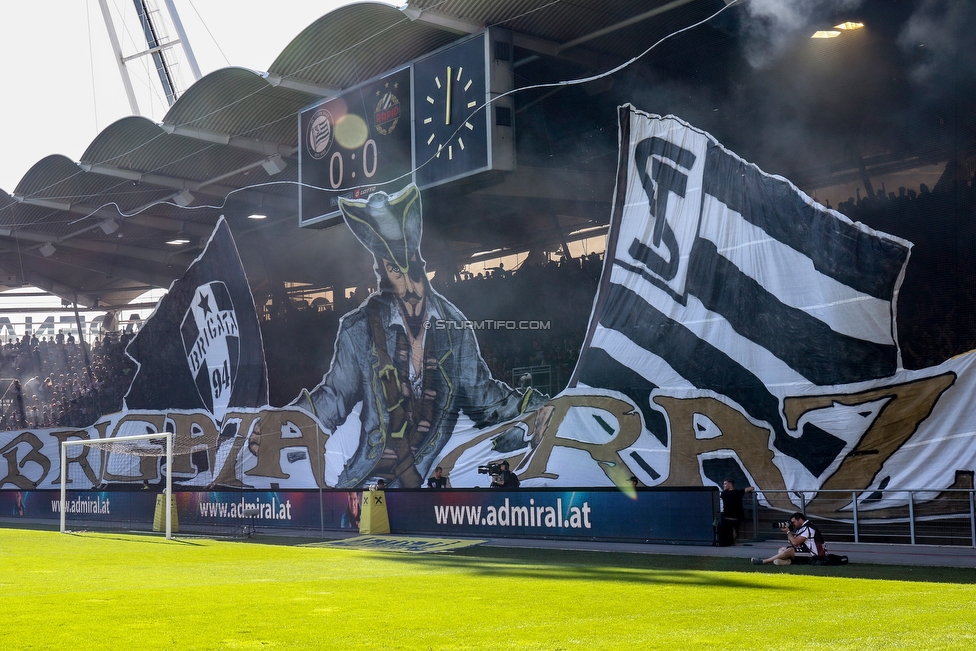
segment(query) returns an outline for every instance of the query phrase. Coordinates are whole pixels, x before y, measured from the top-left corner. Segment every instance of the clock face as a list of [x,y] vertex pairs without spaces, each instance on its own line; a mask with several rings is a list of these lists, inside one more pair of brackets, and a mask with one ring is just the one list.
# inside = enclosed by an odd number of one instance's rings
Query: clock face
[[487,117],[492,111],[485,105],[487,98],[485,36],[480,35],[449,47],[414,63],[414,136],[416,180],[420,187],[430,187],[488,167]]

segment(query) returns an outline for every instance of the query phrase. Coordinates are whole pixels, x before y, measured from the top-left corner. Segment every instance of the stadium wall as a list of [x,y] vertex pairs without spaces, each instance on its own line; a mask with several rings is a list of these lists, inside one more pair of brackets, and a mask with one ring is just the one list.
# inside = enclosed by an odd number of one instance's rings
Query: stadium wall
[[[472,489],[389,491],[385,493],[392,533],[510,538],[553,538],[711,545],[714,540],[712,523],[719,507],[718,489],[693,487],[673,489],[643,488],[633,492],[614,489],[561,490],[549,489],[502,491]],[[268,533],[358,530],[362,491],[200,491],[175,493],[180,530],[227,533],[246,527]],[[68,491],[66,500],[69,517],[89,528],[120,527],[147,531],[153,522],[156,491]],[[32,491],[0,491],[0,521],[45,523],[57,521],[60,513],[59,491],[36,490]]]

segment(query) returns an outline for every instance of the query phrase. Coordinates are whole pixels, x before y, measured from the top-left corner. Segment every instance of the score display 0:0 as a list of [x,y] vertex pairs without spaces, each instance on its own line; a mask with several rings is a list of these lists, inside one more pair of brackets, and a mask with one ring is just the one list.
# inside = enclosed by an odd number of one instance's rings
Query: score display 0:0
[[[364,175],[367,179],[371,179],[376,173],[378,161],[378,150],[377,145],[374,139],[370,138],[363,144],[361,157],[362,163],[362,170]],[[329,163],[329,181],[332,188],[337,189],[341,188],[344,184],[344,165],[342,151],[337,151],[332,154]],[[356,171],[352,171],[350,179],[356,179]],[[354,152],[351,157],[352,161],[356,159],[356,155]]]

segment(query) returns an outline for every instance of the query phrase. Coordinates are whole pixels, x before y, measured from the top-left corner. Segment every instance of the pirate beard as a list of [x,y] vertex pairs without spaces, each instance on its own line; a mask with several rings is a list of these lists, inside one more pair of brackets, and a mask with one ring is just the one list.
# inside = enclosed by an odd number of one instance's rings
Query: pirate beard
[[[409,292],[408,295],[403,299],[402,314],[406,325],[412,337],[416,338],[420,335],[425,318],[425,311],[422,309],[423,305],[423,299]],[[407,308],[407,304],[420,307],[417,315],[411,315]],[[416,300],[410,301],[411,297]]]

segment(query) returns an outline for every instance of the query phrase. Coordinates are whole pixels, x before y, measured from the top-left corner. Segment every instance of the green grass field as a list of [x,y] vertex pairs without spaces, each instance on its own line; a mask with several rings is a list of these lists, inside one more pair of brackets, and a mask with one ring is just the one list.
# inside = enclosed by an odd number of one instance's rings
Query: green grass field
[[62,535],[54,532],[0,529],[0,649],[194,650],[199,649],[489,649],[493,650],[630,649],[800,650],[805,649],[973,649],[976,644],[976,570],[852,565],[832,568],[751,566],[747,560],[475,547],[447,553],[422,555],[370,552],[276,544],[104,534]]

